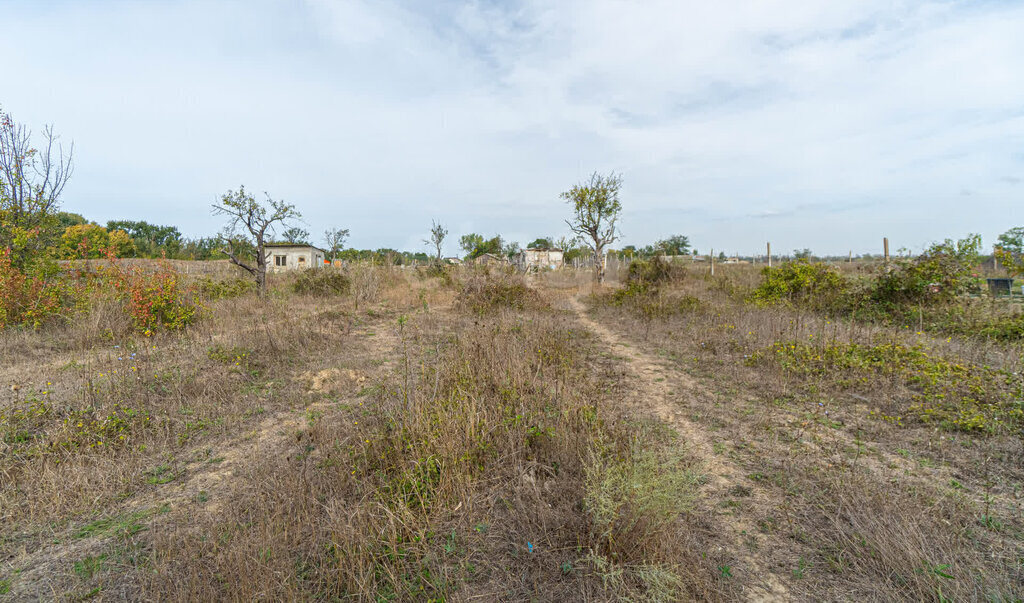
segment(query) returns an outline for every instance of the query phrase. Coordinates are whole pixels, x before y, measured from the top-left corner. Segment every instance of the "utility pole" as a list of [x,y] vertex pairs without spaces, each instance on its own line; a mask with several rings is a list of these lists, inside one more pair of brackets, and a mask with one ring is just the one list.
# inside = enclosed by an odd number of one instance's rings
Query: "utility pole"
[[772,267],[771,245],[768,241],[766,245],[767,249],[767,264],[769,268]]
[[714,254],[714,250],[715,249],[711,248],[711,253],[709,257],[710,259],[710,272],[711,276],[714,276],[714,261],[715,259]]
[[884,237],[883,240],[884,256],[884,260],[887,265],[889,261],[889,242],[887,237]]

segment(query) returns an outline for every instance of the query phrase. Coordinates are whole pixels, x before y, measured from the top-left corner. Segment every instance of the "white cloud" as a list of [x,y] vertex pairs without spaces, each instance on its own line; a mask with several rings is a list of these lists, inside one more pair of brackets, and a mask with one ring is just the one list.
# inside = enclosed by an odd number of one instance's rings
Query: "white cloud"
[[98,220],[130,217],[180,225],[191,235],[218,229],[206,208],[220,192],[240,184],[297,202],[314,232],[335,225],[352,228],[354,246],[416,247],[434,217],[448,223],[454,240],[467,229],[525,239],[562,232],[566,210],[556,195],[594,170],[623,172],[626,242],[639,244],[680,231],[700,246],[756,252],[768,237],[782,246],[839,252],[873,249],[883,234],[910,247],[976,229],[988,239],[1021,221],[1018,178],[1024,164],[1024,37],[1024,8],[1010,4],[773,1],[696,3],[607,1],[426,3],[306,1],[294,2],[16,3],[6,10],[0,53],[18,58],[7,66],[0,101],[18,119],[37,126],[50,122],[76,142],[78,169],[65,205]]

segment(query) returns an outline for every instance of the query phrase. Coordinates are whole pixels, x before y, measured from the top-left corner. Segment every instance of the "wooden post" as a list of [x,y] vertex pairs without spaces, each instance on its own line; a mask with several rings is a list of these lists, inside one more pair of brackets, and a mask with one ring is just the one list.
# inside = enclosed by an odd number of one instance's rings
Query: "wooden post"
[[[996,252],[998,251],[998,247],[994,245],[993,250],[993,264],[994,270],[998,270],[998,257]],[[1012,292],[1012,286],[1011,288],[1011,294]]]
[[772,266],[771,251],[771,246],[769,241],[766,245],[767,249],[767,264],[769,268]]
[[888,238],[884,236],[883,240],[884,256],[884,260],[887,264],[889,261],[889,245]]
[[850,250],[849,253],[849,263],[853,264],[852,263],[852,250]]
[[715,249],[711,248],[710,261],[710,272],[711,276],[714,276],[714,250]]

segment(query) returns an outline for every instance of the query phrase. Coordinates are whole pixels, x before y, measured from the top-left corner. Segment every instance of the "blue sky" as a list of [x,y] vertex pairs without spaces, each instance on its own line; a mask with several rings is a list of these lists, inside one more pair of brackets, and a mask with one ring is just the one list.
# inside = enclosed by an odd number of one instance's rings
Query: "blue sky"
[[935,240],[979,231],[989,246],[1007,228],[1024,223],[1024,2],[767,1],[716,2],[571,0],[553,2],[223,1],[2,1],[0,107],[38,131],[48,123],[75,146],[76,172],[64,195],[64,208],[95,220],[138,219],[178,226],[187,236],[214,234],[221,225],[208,209],[218,195],[241,184],[297,204],[314,235],[329,227],[351,228],[351,246],[420,249],[433,218],[447,225],[453,238],[471,231],[526,243],[537,236],[566,234],[567,207],[557,195],[594,171],[623,174],[623,244],[644,244],[675,233],[688,234],[698,248],[753,254],[769,239],[777,251],[808,247],[820,253],[879,252],[883,235],[896,247],[915,249]]

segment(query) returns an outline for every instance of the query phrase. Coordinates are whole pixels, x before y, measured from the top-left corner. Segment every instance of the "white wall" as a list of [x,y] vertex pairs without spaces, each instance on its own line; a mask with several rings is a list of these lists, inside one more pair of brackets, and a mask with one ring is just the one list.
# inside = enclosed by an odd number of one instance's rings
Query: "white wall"
[[[268,266],[268,270],[274,272],[303,268],[316,267],[323,267],[324,255],[322,251],[309,247],[266,247],[265,252]],[[286,266],[277,266],[275,259],[276,256],[285,256]]]

